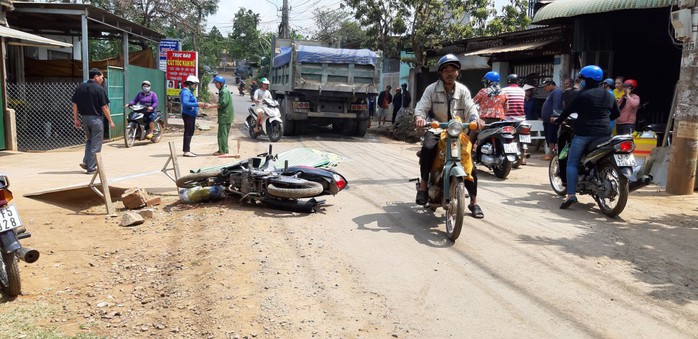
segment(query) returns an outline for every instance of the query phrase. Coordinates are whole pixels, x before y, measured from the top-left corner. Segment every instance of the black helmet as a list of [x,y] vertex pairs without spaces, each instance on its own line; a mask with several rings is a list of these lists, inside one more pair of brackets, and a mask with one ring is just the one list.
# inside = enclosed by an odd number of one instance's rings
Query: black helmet
[[518,82],[518,75],[516,74],[510,74],[507,78],[508,85],[509,84],[517,84]]
[[461,68],[461,64],[459,60],[455,55],[451,54],[447,54],[445,55],[439,59],[437,72],[441,72],[442,68],[447,65],[452,65],[456,67],[459,71]]

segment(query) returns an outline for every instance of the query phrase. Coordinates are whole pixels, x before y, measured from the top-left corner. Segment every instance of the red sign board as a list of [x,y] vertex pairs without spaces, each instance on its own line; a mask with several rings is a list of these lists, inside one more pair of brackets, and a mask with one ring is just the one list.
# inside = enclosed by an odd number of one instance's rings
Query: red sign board
[[182,85],[188,76],[193,75],[198,76],[198,71],[197,52],[189,51],[167,51],[167,63],[166,67],[167,89],[167,96],[177,96],[182,88]]

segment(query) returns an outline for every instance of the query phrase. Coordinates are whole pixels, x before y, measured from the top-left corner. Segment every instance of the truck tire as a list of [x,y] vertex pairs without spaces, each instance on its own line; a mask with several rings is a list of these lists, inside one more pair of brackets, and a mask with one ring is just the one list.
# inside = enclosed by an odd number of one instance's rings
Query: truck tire
[[343,121],[341,125],[341,133],[342,135],[351,136],[355,134],[356,127],[356,123],[354,120],[350,120],[346,119],[348,120]]
[[[287,99],[281,99],[279,104],[281,116],[283,124],[283,136],[290,136],[294,134],[294,121],[289,119],[288,120],[288,115],[289,107],[287,107]],[[292,102],[288,101],[288,105]]]
[[357,123],[356,135],[360,137],[364,137],[368,130],[369,119],[359,119],[358,118]]

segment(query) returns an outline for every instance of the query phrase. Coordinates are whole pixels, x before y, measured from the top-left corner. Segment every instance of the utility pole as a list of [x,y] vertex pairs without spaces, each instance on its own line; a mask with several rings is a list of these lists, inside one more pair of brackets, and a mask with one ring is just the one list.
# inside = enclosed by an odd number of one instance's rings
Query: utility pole
[[281,31],[280,34],[281,38],[285,38],[286,39],[290,38],[289,16],[288,0],[283,0],[282,13]]
[[[677,86],[677,103],[674,115],[675,120],[668,168],[666,192],[670,194],[683,195],[689,195],[694,192],[696,171],[698,160],[698,85],[694,80],[698,75],[698,31],[692,22],[698,20],[698,8],[695,0],[689,1],[679,1],[680,10],[672,13],[672,23],[676,28],[686,27],[691,30],[686,35],[683,47],[680,74]],[[678,15],[683,14],[683,21]],[[690,20],[686,21],[687,16]]]

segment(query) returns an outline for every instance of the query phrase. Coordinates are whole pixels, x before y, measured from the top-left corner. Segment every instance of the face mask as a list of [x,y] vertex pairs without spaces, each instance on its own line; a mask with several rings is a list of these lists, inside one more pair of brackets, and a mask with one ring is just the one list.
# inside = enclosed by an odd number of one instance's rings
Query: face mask
[[148,93],[150,92],[151,88],[150,86],[144,86],[142,87],[143,91],[143,92]]
[[586,88],[585,87],[586,83],[585,80],[582,80],[580,83],[580,89]]

